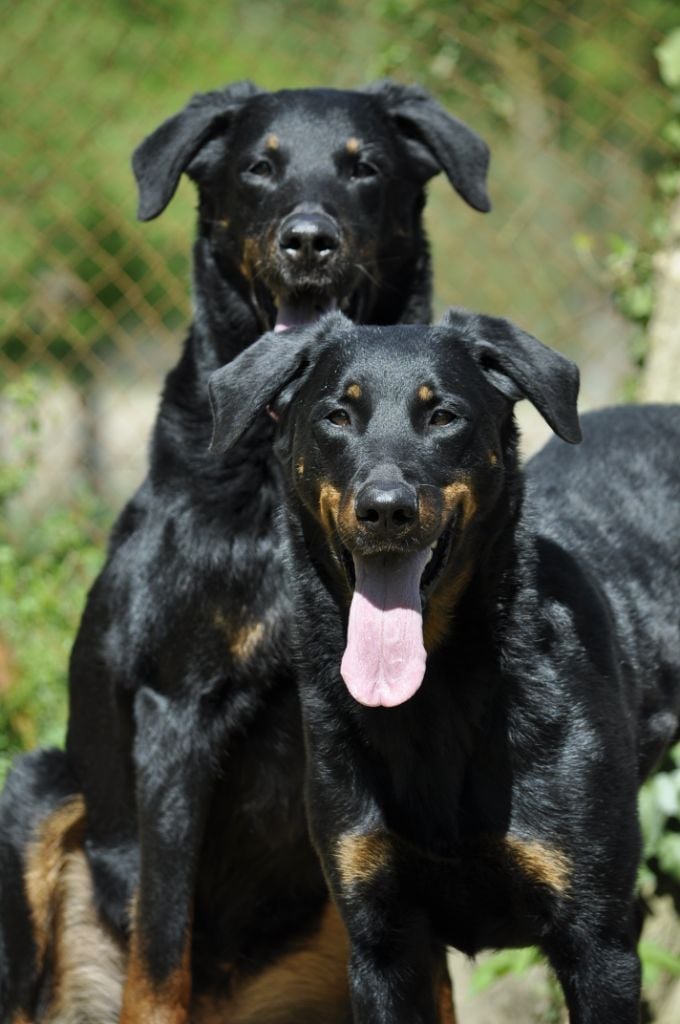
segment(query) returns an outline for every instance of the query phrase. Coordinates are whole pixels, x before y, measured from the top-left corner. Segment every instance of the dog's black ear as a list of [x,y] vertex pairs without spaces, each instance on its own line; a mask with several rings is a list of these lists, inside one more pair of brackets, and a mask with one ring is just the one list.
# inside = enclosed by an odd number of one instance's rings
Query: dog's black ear
[[243,81],[222,89],[195,95],[182,111],[165,121],[140,144],[133,154],[132,164],[139,191],[138,219],[145,221],[155,218],[165,209],[175,193],[181,176],[195,155],[220,129],[225,127],[244,103],[259,91],[254,84]]
[[422,170],[424,181],[443,170],[454,188],[469,205],[481,212],[488,212],[491,208],[486,186],[486,181],[490,156],[488,146],[477,134],[464,123],[451,115],[425,90],[416,86],[405,86],[386,79],[367,86],[366,91],[380,98],[398,127],[416,163]]
[[450,309],[441,322],[456,328],[471,346],[474,357],[490,383],[513,402],[525,398],[531,402],[558,436],[570,443],[580,443],[581,433],[577,409],[579,385],[579,369],[573,362],[544,344],[506,319],[475,314],[459,309]]
[[211,450],[223,452],[234,446],[243,434],[265,408],[273,406],[284,390],[286,402],[292,398],[296,390],[289,386],[294,382],[302,382],[307,369],[318,357],[325,338],[332,332],[347,326],[349,322],[341,313],[332,313],[313,324],[280,332],[271,331],[247,348],[233,360],[211,374],[208,386],[213,419],[213,434]]

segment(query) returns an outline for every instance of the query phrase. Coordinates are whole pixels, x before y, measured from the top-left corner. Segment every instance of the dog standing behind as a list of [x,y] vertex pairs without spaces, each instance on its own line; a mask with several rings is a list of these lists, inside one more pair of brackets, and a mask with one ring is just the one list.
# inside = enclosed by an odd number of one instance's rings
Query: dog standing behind
[[[302,801],[303,757],[300,715],[289,650],[292,608],[282,540],[271,518],[279,499],[271,455],[272,420],[263,412],[237,447],[220,459],[207,452],[212,427],[206,387],[210,373],[252,343],[265,328],[304,323],[337,306],[359,321],[393,323],[430,319],[430,264],[422,222],[426,181],[442,170],[469,205],[486,211],[487,146],[421,90],[383,82],[355,92],[318,89],[266,93],[245,82],[197,97],[144,141],[133,157],[143,221],[162,214],[185,171],[198,187],[198,236],[194,249],[194,319],[180,362],[167,378],[151,445],[149,475],[113,528],[106,565],[90,593],[71,661],[69,725],[64,769],[50,789],[54,752],[25,759],[11,780],[5,804],[3,893],[22,886],[32,927],[5,921],[0,950],[0,1017],[15,1013],[63,1024],[111,1024],[122,988],[123,1024],[179,1024],[186,1019],[193,992],[192,1021],[204,1012],[235,1023],[298,1024],[346,1020],[346,936],[327,904],[327,888],[309,840]],[[101,993],[100,963],[88,967],[91,942],[78,963],[62,955],[65,915],[55,905],[83,910],[112,944],[106,1000]],[[81,872],[77,902],[59,866],[60,834],[65,857],[85,852],[92,877]]]
[[[437,1018],[430,967],[445,944],[473,955],[482,949],[536,944],[544,951],[562,984],[572,1024],[640,1024],[640,992],[635,885],[640,852],[636,791],[678,734],[680,698],[680,406],[614,408],[584,417],[584,444],[576,449],[554,439],[528,466],[526,491],[518,462],[514,402],[528,397],[562,441],[579,443],[577,367],[507,321],[453,310],[439,326],[356,327],[337,314],[279,340],[270,334],[211,378],[216,450],[227,452],[266,404],[275,409],[292,556],[289,574],[296,583],[295,639],[307,752],[307,801],[313,838],[350,937],[350,988],[355,1024],[432,1024]],[[250,400],[236,406],[244,385]]]

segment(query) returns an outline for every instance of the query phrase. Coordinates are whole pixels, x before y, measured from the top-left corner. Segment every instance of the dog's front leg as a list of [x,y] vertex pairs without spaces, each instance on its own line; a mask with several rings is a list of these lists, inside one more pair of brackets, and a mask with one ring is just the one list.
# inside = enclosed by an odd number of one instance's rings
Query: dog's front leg
[[403,854],[385,827],[381,812],[371,797],[368,781],[360,778],[360,758],[345,746],[337,756],[323,757],[323,746],[308,738],[309,767],[307,793],[310,827],[334,899],[343,917],[350,939],[350,989],[355,1024],[433,1024],[452,1019],[450,1006],[441,1012],[443,948],[435,940],[418,896],[404,883]]
[[218,724],[202,721],[200,699],[168,698],[143,687],[135,697],[135,737],[134,754],[137,779],[136,791],[140,861],[139,885],[132,910],[132,925],[121,1024],[186,1024],[191,992],[191,941],[195,875],[211,788],[216,753],[222,738]]

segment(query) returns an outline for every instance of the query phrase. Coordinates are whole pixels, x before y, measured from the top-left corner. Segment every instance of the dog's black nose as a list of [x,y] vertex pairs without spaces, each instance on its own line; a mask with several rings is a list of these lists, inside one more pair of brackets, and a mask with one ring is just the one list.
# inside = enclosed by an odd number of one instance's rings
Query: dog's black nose
[[319,210],[303,210],[294,211],[284,220],[279,231],[279,246],[286,258],[295,262],[307,263],[322,262],[326,260],[338,249],[340,242],[340,233],[337,223],[327,214]]
[[355,512],[358,520],[375,533],[387,534],[403,529],[416,521],[418,509],[418,502],[416,490],[404,482],[395,482],[375,480],[366,484],[358,491],[355,501]]

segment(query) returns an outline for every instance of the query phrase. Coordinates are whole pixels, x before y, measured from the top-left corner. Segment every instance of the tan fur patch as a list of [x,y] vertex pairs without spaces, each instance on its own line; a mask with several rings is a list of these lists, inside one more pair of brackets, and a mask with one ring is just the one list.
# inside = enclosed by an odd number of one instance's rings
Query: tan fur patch
[[491,450],[488,454],[488,459],[490,466],[495,467],[498,463],[498,456],[495,451]]
[[571,864],[563,852],[534,840],[523,840],[515,836],[509,835],[503,838],[504,849],[520,872],[531,881],[548,887],[560,893],[564,893],[568,887],[571,875]]
[[430,401],[433,397],[434,393],[431,388],[427,385],[423,384],[418,389],[417,393],[420,400],[424,402]]
[[368,882],[388,865],[390,854],[390,845],[387,837],[382,831],[365,834],[350,833],[340,836],[337,842],[335,857],[342,885],[347,888],[357,883]]
[[346,395],[348,398],[358,400],[362,395],[362,390],[361,386],[357,383],[352,383],[347,387],[346,391]]
[[189,937],[186,943],[181,965],[159,985],[155,985],[146,969],[139,946],[139,929],[134,926],[132,937],[125,984],[120,1024],[188,1024],[188,1016],[191,988],[191,971],[190,964],[191,942]]
[[303,458],[299,458],[296,464],[296,472],[298,476],[302,477],[304,474],[305,463]]
[[337,523],[340,512],[341,493],[340,490],[329,482],[324,482],[321,486],[319,492],[319,520],[327,536],[331,536],[334,528]]
[[256,275],[258,267],[262,258],[260,243],[258,239],[250,238],[246,238],[243,243],[241,264],[240,267],[241,272],[247,280],[252,281]]
[[280,141],[278,136],[274,133],[270,133],[266,138],[265,143],[267,149],[272,150],[277,150],[280,145]]
[[55,909],[55,899],[66,852],[80,844],[84,833],[84,802],[82,797],[76,797],[66,802],[42,822],[36,834],[36,838],[27,849],[25,859],[24,883],[32,920],[38,960],[42,965],[49,946]]
[[229,228],[230,224],[230,219],[225,217],[218,220],[218,225],[225,230]]
[[443,507],[447,518],[458,504],[462,504],[463,511],[462,528],[466,529],[477,510],[477,505],[474,493],[471,487],[467,482],[461,481],[456,481],[442,488]]
[[330,903],[324,913],[318,931],[299,947],[253,977],[237,983],[234,993],[228,1000],[219,1000],[208,997],[197,999],[192,1007],[191,1024],[280,1024],[288,1024],[298,1016],[303,1020],[317,1020],[326,1024],[345,1024],[350,1018],[347,972],[349,945],[346,931],[336,908]]
[[468,562],[457,575],[446,576],[432,594],[426,607],[424,615],[423,637],[426,650],[429,654],[438,647],[448,635],[456,608],[460,599],[472,576],[472,565]]
[[346,149],[348,153],[352,155],[356,155],[359,151],[361,147],[361,144],[359,139],[355,137],[350,137],[346,143]]
[[47,1024],[117,1024],[120,1014],[125,966],[124,950],[98,917],[95,907],[93,886],[88,864],[81,848],[65,855],[60,878],[54,934],[53,970],[54,988],[50,1006],[43,1020]]
[[231,640],[229,647],[232,656],[242,661],[247,661],[254,653],[264,635],[264,623],[260,622],[246,624],[238,629]]
[[456,1018],[453,1000],[453,994],[452,985],[447,970],[444,969],[443,975],[438,985],[437,997],[438,1017],[438,1024],[456,1024]]

